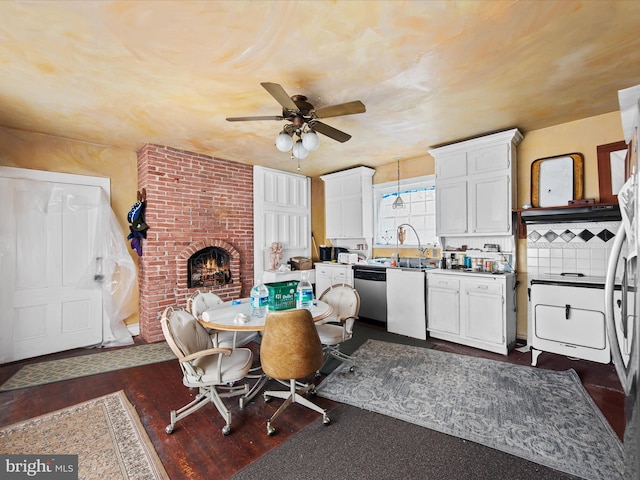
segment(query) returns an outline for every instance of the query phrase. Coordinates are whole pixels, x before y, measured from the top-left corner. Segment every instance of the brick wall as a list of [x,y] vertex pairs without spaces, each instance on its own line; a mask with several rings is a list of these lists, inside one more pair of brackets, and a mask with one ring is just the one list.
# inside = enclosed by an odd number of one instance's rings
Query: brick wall
[[159,145],[146,145],[138,153],[138,189],[147,188],[146,222],[149,226],[146,239],[142,241],[143,254],[139,260],[140,308],[140,336],[148,342],[163,340],[159,319],[166,306],[185,307],[187,297],[196,290],[187,288],[187,258],[200,249],[210,246],[222,246],[232,254],[233,284],[212,289],[225,300],[249,295],[253,280],[253,167]]

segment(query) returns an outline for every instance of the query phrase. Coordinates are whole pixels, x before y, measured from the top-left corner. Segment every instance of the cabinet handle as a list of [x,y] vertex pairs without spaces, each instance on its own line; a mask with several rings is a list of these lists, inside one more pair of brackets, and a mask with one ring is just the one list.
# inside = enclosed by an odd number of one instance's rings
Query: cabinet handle
[[486,285],[478,285],[477,287],[478,289],[487,290],[488,288],[488,286]]

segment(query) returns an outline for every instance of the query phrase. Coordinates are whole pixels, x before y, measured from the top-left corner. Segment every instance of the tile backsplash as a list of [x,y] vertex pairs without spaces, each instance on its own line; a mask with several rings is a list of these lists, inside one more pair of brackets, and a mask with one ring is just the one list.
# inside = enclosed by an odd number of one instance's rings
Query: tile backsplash
[[528,225],[527,230],[527,270],[529,279],[549,274],[572,273],[581,273],[587,276],[605,276],[610,253],[614,238],[620,223],[619,221],[605,222],[541,224]]

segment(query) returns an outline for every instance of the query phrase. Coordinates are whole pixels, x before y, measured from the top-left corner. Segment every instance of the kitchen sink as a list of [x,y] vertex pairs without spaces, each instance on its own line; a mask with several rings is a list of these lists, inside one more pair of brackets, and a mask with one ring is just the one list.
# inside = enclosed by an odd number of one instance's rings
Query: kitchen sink
[[403,266],[401,266],[397,268],[399,268],[406,271],[424,271],[432,269],[434,267],[420,266],[407,266],[409,267]]

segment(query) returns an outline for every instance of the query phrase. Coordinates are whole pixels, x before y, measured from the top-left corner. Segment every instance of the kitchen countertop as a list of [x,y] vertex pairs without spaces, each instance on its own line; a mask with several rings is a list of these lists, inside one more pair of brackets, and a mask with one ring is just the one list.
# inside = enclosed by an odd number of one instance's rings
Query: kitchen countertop
[[436,272],[440,274],[455,275],[476,276],[493,277],[512,276],[516,274],[513,272],[502,272],[494,273],[486,272],[474,271],[463,269],[429,269],[426,273]]

